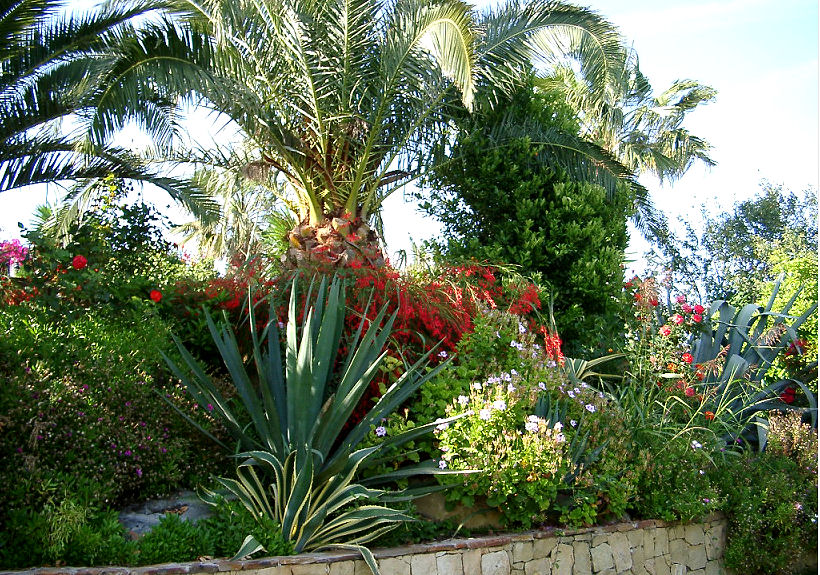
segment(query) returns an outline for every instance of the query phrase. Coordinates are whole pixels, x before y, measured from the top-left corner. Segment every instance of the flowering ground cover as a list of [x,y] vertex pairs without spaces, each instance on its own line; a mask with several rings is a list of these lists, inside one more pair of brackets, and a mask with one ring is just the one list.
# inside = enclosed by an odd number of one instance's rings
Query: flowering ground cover
[[[334,275],[348,288],[338,324],[339,345],[329,369],[323,402],[347,394],[344,376],[360,338],[372,328],[384,328],[384,354],[362,373],[361,394],[350,406],[341,434],[357,434],[362,449],[381,453],[372,466],[350,467],[363,489],[336,512],[361,513],[371,499],[391,510],[391,522],[416,515],[412,503],[392,502],[368,485],[387,482],[389,489],[428,491],[444,487],[448,503],[501,511],[506,529],[556,525],[581,526],[631,517],[692,520],[719,510],[730,518],[729,565],[764,574],[788,568],[794,547],[811,548],[816,541],[816,434],[810,423],[817,410],[805,382],[767,378],[765,369],[780,355],[797,364],[805,358],[805,345],[797,336],[801,319],[760,306],[736,309],[723,302],[688,302],[684,296],[664,296],[653,279],[632,278],[623,287],[625,338],[609,356],[592,360],[565,357],[544,305],[546,294],[534,283],[489,266],[465,264],[414,277],[385,268],[356,267]],[[286,337],[309,333],[316,300],[325,288],[315,280],[324,270],[303,271],[295,280],[302,287],[290,296],[294,274],[268,278],[258,261],[237,262],[220,278],[182,260],[169,245],[140,256],[164,263],[163,272],[131,277],[127,290],[106,287],[121,271],[100,248],[96,253],[36,247],[30,254],[14,247],[21,274],[2,283],[0,362],[6,377],[0,399],[1,501],[0,565],[14,567],[64,562],[137,563],[165,556],[157,541],[174,541],[174,557],[219,553],[245,542],[245,551],[286,552],[301,545],[298,532],[283,530],[288,516],[213,499],[220,512],[214,522],[233,538],[221,543],[213,528],[164,522],[160,535],[129,543],[111,512],[120,504],[199,485],[210,490],[245,480],[262,462],[234,469],[230,427],[219,415],[229,404],[240,421],[254,415],[230,361],[253,365],[260,334],[279,333],[287,375],[309,348],[288,355]],[[218,393],[207,400],[184,385],[162,357],[180,365],[188,350]],[[420,388],[372,421],[371,408],[414,373],[427,374]],[[392,544],[431,536],[454,525],[422,522],[384,534],[375,544]],[[236,357],[221,365],[229,339],[213,339],[219,324],[235,333]],[[766,557],[750,551],[766,544]],[[407,479],[421,470],[429,479]],[[13,481],[23,468],[26,480]]]

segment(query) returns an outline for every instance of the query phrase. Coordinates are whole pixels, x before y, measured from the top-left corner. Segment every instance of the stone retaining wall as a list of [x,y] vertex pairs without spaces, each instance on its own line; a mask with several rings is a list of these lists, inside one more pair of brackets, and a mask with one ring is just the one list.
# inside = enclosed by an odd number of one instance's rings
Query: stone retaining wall
[[[722,563],[726,529],[726,520],[716,515],[699,524],[670,524],[658,521],[633,522],[569,531],[553,529],[506,535],[452,540],[434,543],[374,551],[383,575],[691,575],[721,575],[725,573]],[[172,575],[210,573],[224,573],[228,575],[369,575],[370,571],[357,554],[349,552],[317,553],[243,561],[216,560],[135,568],[108,567],[100,568],[40,568],[24,572],[33,575]]]

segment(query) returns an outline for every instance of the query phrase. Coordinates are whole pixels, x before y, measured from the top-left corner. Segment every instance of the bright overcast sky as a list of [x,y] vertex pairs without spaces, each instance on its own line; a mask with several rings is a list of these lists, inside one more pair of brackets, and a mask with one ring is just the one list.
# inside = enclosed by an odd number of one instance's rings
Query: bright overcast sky
[[[650,177],[641,180],[652,192],[656,204],[673,221],[681,215],[696,225],[703,204],[715,213],[729,208],[736,201],[754,196],[762,179],[783,184],[797,192],[818,184],[818,6],[816,0],[599,0],[588,5],[615,24],[639,54],[641,68],[658,93],[676,79],[693,79],[718,90],[717,100],[688,116],[685,125],[692,133],[711,142],[718,166],[708,171],[697,166],[672,186],[661,187]],[[437,225],[415,215],[414,205],[403,205],[400,191],[387,201],[385,213],[386,240],[391,255],[401,248],[409,251],[410,236],[418,243],[436,233]],[[46,200],[42,192],[21,191],[0,193],[0,240],[16,236],[18,221],[29,222],[33,206]],[[640,256],[643,248],[637,242],[632,257]]]

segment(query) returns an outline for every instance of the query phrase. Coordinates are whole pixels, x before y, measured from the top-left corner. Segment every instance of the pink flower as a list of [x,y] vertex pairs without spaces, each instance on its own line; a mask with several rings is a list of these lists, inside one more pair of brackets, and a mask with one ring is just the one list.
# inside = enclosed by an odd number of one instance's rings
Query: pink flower
[[693,309],[694,309],[695,313],[700,314],[702,314],[705,310],[705,309],[702,305],[698,304],[696,305],[695,305]]
[[683,323],[684,319],[681,315],[676,313],[669,319],[673,320],[671,321],[677,325],[681,325]]
[[665,325],[660,328],[660,334],[664,336],[668,336],[670,335],[672,331],[670,327],[671,326]]
[[700,323],[702,320],[702,316],[698,314],[694,314],[692,317],[693,322],[698,323]]
[[686,296],[681,294],[681,295],[676,296],[676,303],[680,304],[684,304],[686,301]]
[[84,269],[87,265],[87,258],[81,255],[76,255],[72,260],[71,264],[74,269],[78,271]]
[[684,391],[685,395],[688,397],[693,397],[695,393],[694,389],[691,387],[686,387]]
[[684,303],[681,309],[686,313],[691,313],[693,310],[692,305],[691,307],[688,303]]

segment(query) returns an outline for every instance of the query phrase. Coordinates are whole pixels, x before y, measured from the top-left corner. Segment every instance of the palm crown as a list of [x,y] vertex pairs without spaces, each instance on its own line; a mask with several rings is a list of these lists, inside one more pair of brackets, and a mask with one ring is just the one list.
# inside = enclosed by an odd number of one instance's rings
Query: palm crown
[[[124,86],[133,79],[158,83],[187,95],[234,120],[259,149],[258,158],[244,167],[245,174],[254,177],[274,169],[289,183],[298,217],[303,225],[313,229],[345,214],[366,222],[391,192],[417,177],[429,163],[432,144],[446,137],[449,119],[474,107],[487,106],[513,87],[535,57],[549,63],[572,56],[595,94],[603,96],[621,72],[624,53],[616,29],[591,11],[557,2],[541,2],[525,5],[514,2],[480,16],[461,0],[201,0],[177,0],[175,8],[187,11],[184,27],[170,20],[154,28],[154,39],[145,38],[140,44],[162,47],[149,54],[135,54],[119,82]],[[586,173],[600,182],[616,180],[624,175],[601,161]],[[113,90],[100,109],[117,108],[120,95]],[[565,153],[576,158],[584,153],[564,146]],[[307,232],[303,231],[291,240],[299,245]]]
[[168,114],[168,103],[147,82],[142,85],[143,91],[119,95],[119,106],[102,109],[98,106],[122,72],[118,65],[137,38],[139,18],[164,6],[159,0],[126,0],[85,14],[60,12],[61,4],[58,0],[13,0],[0,7],[0,191],[59,180],[104,177],[113,172],[122,177],[148,181],[162,188],[197,215],[204,216],[215,207],[194,186],[164,175],[126,150],[110,143],[110,136],[129,120],[137,120],[163,142],[168,142],[174,129],[172,116]]

